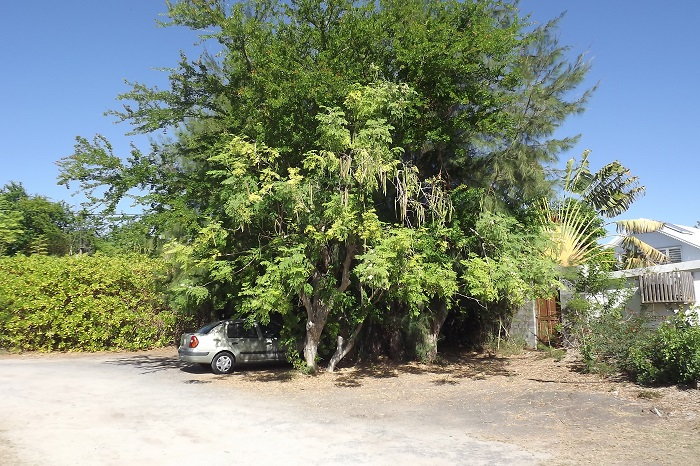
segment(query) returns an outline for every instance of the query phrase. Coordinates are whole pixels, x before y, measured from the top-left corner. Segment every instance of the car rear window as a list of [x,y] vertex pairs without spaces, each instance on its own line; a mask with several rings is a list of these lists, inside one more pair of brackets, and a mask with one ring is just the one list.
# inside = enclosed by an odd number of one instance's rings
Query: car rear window
[[196,333],[205,334],[207,334],[222,323],[221,321],[216,321],[218,322],[212,322],[197,330]]

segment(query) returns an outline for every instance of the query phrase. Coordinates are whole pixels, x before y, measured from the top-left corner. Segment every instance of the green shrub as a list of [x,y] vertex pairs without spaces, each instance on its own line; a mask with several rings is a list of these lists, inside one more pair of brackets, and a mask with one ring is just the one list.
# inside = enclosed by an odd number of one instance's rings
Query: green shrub
[[682,312],[669,321],[655,329],[648,315],[629,315],[625,308],[634,291],[626,286],[624,279],[611,279],[606,264],[576,269],[572,284],[573,296],[568,301],[564,310],[564,335],[566,343],[579,349],[587,371],[609,374],[623,372],[639,383],[645,384],[694,383],[700,380],[700,322],[690,323]]
[[628,369],[639,382],[644,384],[661,383],[677,383],[690,384],[700,381],[700,327],[689,324],[680,313],[674,319],[661,325],[648,340],[641,341],[630,349],[629,365]]
[[49,256],[17,256],[0,258],[0,348],[16,351],[31,350],[45,351],[58,350],[76,350],[93,351],[111,349],[125,349],[132,350],[164,345],[172,342],[178,316],[165,305],[163,291],[167,276],[165,264],[161,261],[137,255],[116,257],[98,256],[53,257]]
[[586,323],[586,332],[580,333],[579,348],[584,362],[589,372],[598,372],[609,373],[612,367],[621,371],[630,372],[631,364],[631,349],[642,345],[651,338],[654,332],[650,325],[647,316],[639,315],[624,317],[617,311],[612,311],[590,318]]
[[650,324],[648,320],[642,316],[623,318],[619,313],[610,313],[587,320],[586,332],[579,332],[579,347],[583,360],[588,371],[608,374],[614,372],[625,372],[634,380],[643,384],[670,384],[674,383],[691,384],[700,380],[700,327],[692,325],[686,321],[682,313],[655,329]]

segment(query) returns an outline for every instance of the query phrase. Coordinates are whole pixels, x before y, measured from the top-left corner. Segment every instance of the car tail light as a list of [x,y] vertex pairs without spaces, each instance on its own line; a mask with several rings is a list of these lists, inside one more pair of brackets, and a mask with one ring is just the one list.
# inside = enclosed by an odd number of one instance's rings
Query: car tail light
[[199,342],[197,337],[193,335],[190,338],[189,346],[190,348],[194,348],[197,347]]

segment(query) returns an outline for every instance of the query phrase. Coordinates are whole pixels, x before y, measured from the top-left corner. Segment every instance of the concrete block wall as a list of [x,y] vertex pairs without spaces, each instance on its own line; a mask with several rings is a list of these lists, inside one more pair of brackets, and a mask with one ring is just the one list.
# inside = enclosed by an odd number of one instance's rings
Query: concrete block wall
[[536,313],[536,301],[528,301],[521,306],[516,312],[512,320],[509,332],[511,338],[523,338],[526,342],[527,347],[533,349],[537,347],[537,338],[536,334],[537,330]]

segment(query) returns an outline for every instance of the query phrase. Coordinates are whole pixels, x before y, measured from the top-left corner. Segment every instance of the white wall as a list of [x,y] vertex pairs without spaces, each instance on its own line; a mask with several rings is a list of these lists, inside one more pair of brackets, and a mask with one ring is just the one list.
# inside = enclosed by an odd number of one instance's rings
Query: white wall
[[[649,313],[654,321],[659,324],[680,310],[681,306],[675,304],[669,303],[659,303],[642,305],[641,300],[641,295],[638,284],[638,277],[630,277],[628,283],[633,293],[625,304],[625,310],[631,314],[637,314],[641,312],[642,308]],[[682,306],[686,310],[688,307],[699,306],[690,311],[695,313],[698,319],[700,319],[700,271],[696,270],[692,272],[694,280],[694,285],[696,302],[687,304]]]
[[651,233],[636,234],[635,237],[655,248],[664,248],[681,246],[681,255],[682,261],[700,260],[700,249],[691,246],[680,241],[658,232]]

